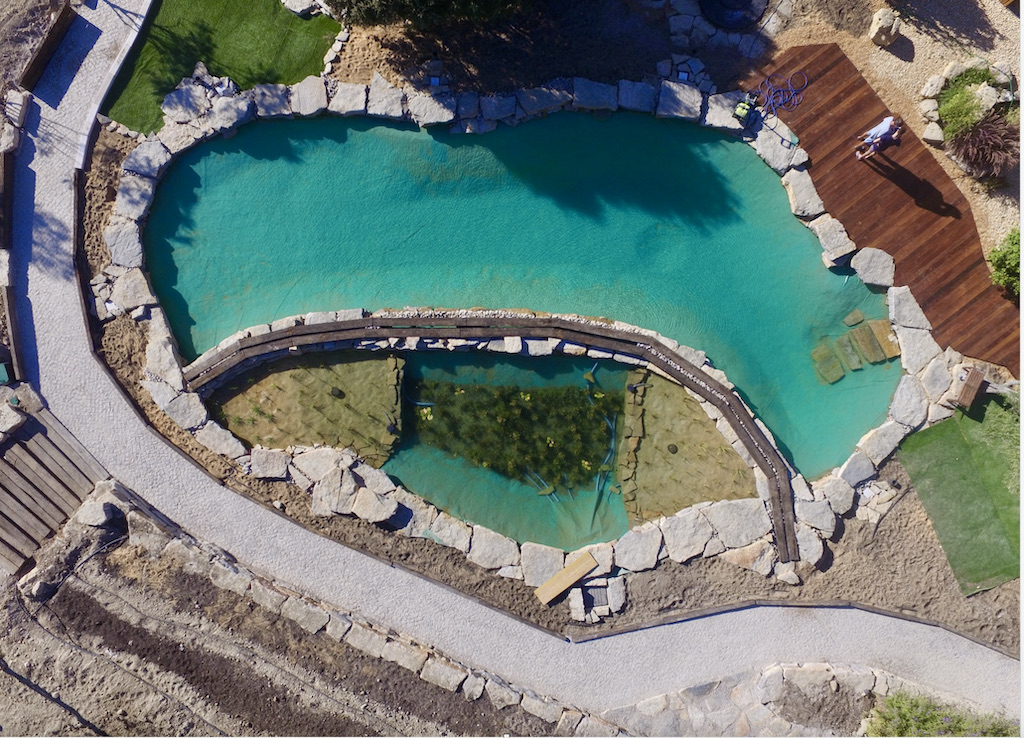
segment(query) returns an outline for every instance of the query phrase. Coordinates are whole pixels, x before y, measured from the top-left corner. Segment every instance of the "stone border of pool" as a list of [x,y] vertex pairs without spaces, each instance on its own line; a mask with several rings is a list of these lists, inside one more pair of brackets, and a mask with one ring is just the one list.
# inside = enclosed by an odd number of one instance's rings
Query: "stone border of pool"
[[[164,99],[165,127],[153,137],[131,134],[142,141],[125,159],[113,215],[103,234],[114,264],[92,282],[95,311],[101,321],[126,312],[149,325],[145,386],[157,405],[208,449],[244,461],[244,447],[225,429],[209,420],[200,397],[186,389],[173,335],[144,274],[141,232],[158,180],[174,156],[217,132],[230,136],[236,127],[255,118],[307,117],[324,113],[410,120],[421,126],[449,124],[453,131],[486,132],[501,122],[512,125],[562,109],[589,111],[633,110],[694,122],[742,137],[780,177],[794,214],[819,238],[826,266],[855,252],[850,264],[865,284],[888,288],[890,316],[906,373],[896,390],[886,423],[864,435],[847,463],[810,485],[799,475],[774,475],[779,511],[791,507],[801,525],[776,531],[779,564],[766,532],[750,533],[767,520],[783,527],[786,516],[729,515],[749,528],[728,547],[707,519],[740,502],[765,508],[753,500],[694,507],[632,530],[616,542],[624,570],[640,571],[667,557],[687,559],[723,546],[732,562],[796,585],[800,580],[790,565],[799,558],[816,565],[824,553],[823,539],[835,531],[836,519],[851,511],[858,487],[864,500],[887,490],[884,483],[867,486],[877,475],[877,468],[911,431],[950,416],[963,357],[949,348],[944,354],[930,334],[931,327],[907,287],[893,287],[894,264],[890,256],[880,249],[857,249],[840,223],[826,213],[807,170],[808,158],[784,123],[773,118],[743,130],[731,113],[742,92],[706,95],[692,85],[665,79],[658,88],[644,82],[621,81],[617,86],[576,79],[504,95],[407,94],[376,75],[370,85],[341,84],[315,75],[293,85],[259,85],[243,93],[227,78],[212,78],[202,64]],[[333,322],[364,319],[361,310],[287,317],[269,326],[256,326],[222,341],[217,351],[300,325],[323,326],[306,333],[302,343],[330,345],[332,340],[308,338]],[[502,562],[491,568],[522,575],[522,553],[513,553],[505,538],[489,530],[481,537],[506,553],[476,555],[480,561]],[[378,495],[374,504],[364,495],[366,514],[378,517],[389,504]],[[451,350],[468,345],[457,333],[430,347]],[[398,345],[379,335],[358,348],[379,349]],[[440,313],[390,312],[372,317],[421,317]],[[290,465],[307,484],[313,490],[322,479],[310,479],[294,464]],[[188,373],[207,362],[213,357],[206,354],[187,368]],[[465,531],[448,536],[462,548]],[[614,324],[650,337],[651,332],[618,323]],[[494,315],[522,317],[523,313],[490,311]],[[506,333],[495,338],[519,340],[523,338]],[[782,493],[781,485],[792,486],[792,496]],[[701,547],[693,542],[710,530]],[[332,489],[338,508],[347,508]],[[767,431],[756,419],[757,435]],[[474,559],[468,538],[464,550]],[[658,336],[662,345],[679,345]],[[544,336],[548,352],[556,346]],[[579,324],[588,320],[566,315]],[[416,336],[409,332],[391,339]],[[608,325],[592,319],[590,325]]]

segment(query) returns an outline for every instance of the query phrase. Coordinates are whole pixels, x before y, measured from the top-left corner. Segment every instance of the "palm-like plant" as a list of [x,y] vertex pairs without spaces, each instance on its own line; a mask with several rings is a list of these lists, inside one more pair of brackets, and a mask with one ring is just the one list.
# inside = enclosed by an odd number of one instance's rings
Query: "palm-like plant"
[[1005,117],[994,111],[990,111],[977,123],[953,137],[947,144],[947,152],[974,176],[1003,176],[1018,164],[1020,155],[1019,129],[1008,121]]

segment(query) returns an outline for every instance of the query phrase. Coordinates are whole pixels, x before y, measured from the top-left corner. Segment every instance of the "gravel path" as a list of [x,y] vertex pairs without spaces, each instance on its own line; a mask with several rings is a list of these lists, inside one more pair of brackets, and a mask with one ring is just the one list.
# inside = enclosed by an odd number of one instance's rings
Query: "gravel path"
[[827,661],[875,665],[915,683],[959,694],[985,708],[1020,714],[1020,662],[940,629],[853,610],[759,608],[730,613],[572,646],[440,587],[321,538],[222,487],[157,436],[141,420],[91,352],[74,271],[72,168],[101,98],[134,30],[123,9],[142,13],[150,0],[125,0],[118,15],[106,1],[84,8],[39,85],[16,169],[13,275],[19,300],[17,306],[28,372],[54,411],[114,475],[198,537],[218,544],[254,570],[433,645],[454,657],[546,694],[588,709],[601,710],[778,661]]

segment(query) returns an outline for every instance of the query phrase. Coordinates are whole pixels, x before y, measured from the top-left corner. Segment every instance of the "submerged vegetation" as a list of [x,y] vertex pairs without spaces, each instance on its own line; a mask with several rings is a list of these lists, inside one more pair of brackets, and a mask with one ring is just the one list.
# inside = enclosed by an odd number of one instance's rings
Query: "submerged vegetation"
[[441,381],[425,380],[411,387],[406,422],[418,434],[419,440],[510,478],[524,481],[536,487],[541,494],[550,494],[560,489],[576,489],[593,485],[596,476],[601,482],[614,468],[615,422],[624,405],[624,393],[587,387],[536,387],[464,385]]

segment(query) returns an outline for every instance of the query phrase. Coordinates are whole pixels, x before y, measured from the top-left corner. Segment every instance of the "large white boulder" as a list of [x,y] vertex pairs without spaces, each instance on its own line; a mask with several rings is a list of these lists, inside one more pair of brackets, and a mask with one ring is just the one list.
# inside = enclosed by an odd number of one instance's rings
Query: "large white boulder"
[[668,80],[662,80],[660,95],[656,113],[656,117],[665,117],[678,118],[695,122],[700,120],[703,101],[703,95],[697,87],[685,83]]
[[727,548],[738,548],[748,545],[769,532],[771,528],[771,523],[761,499],[744,499],[720,501],[700,510],[718,533],[719,538]]
[[706,518],[696,509],[688,508],[660,521],[660,526],[669,557],[674,561],[682,563],[703,554],[708,542],[714,534],[714,530]]

